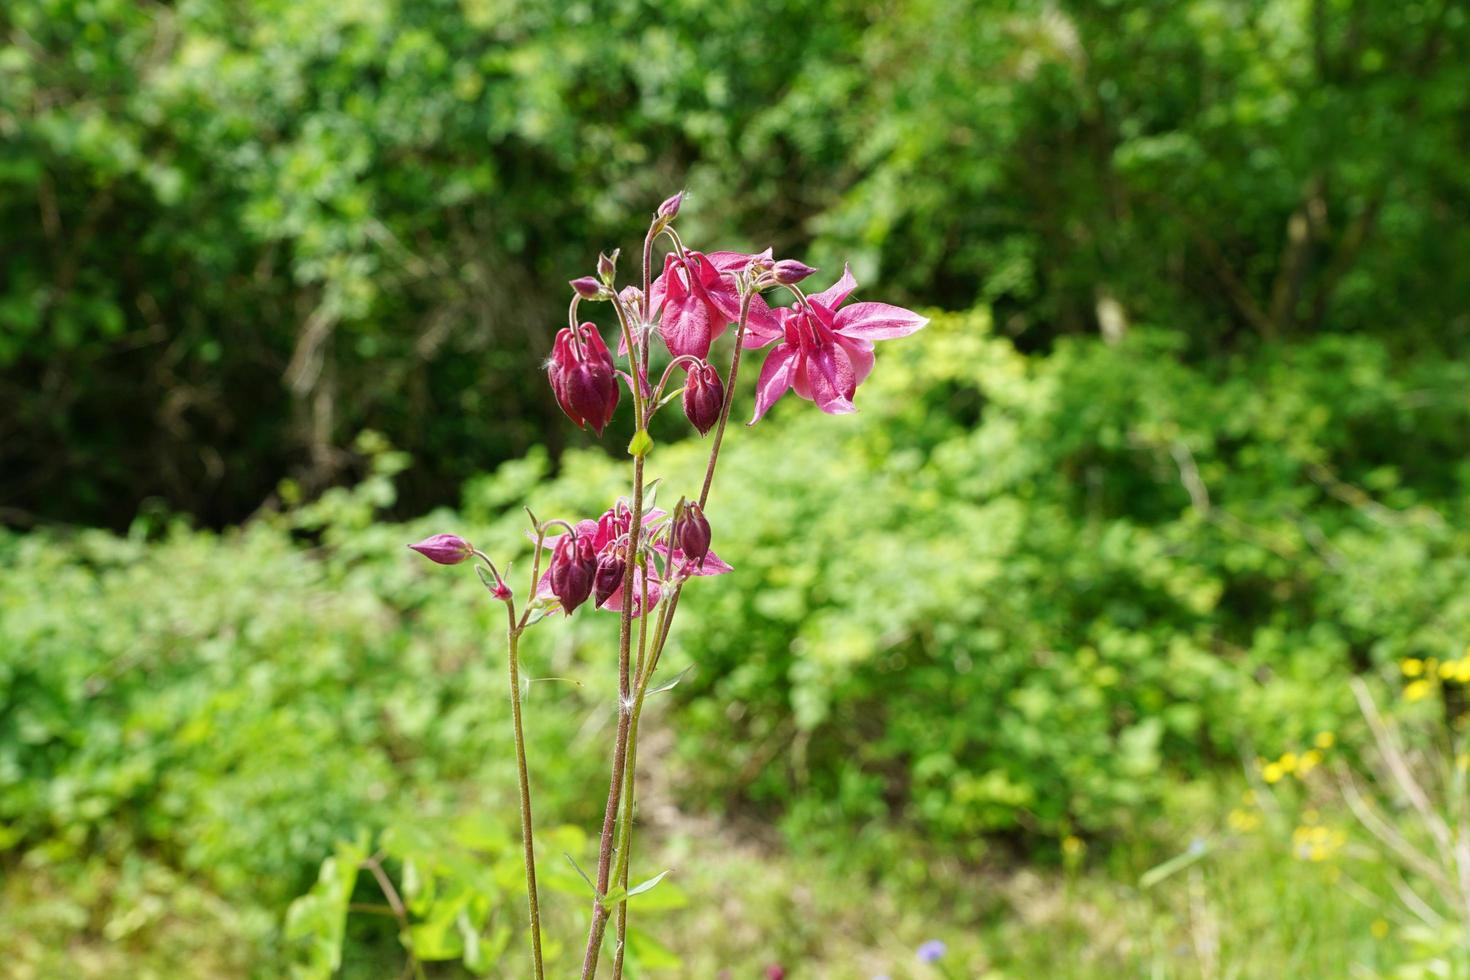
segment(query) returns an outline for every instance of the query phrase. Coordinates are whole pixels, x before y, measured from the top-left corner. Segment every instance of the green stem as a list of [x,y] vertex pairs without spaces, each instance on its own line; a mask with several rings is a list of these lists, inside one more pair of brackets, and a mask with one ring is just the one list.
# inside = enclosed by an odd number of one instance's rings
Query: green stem
[[518,643],[520,635],[512,604],[508,601],[506,605],[510,623],[508,634],[508,671],[511,691],[514,737],[518,771],[521,819],[534,973],[536,980],[544,979],[538,894],[535,866],[533,822],[523,728],[518,659]]

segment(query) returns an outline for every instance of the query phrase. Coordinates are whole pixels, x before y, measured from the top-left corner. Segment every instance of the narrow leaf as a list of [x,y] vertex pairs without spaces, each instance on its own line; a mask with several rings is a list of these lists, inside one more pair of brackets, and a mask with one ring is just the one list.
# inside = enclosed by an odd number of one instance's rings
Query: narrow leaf
[[647,694],[654,694],[663,693],[671,690],[681,682],[693,669],[692,663],[670,681],[656,688],[650,690]]
[[596,887],[592,880],[569,853],[564,853],[564,856],[578,874],[587,884],[596,894]]

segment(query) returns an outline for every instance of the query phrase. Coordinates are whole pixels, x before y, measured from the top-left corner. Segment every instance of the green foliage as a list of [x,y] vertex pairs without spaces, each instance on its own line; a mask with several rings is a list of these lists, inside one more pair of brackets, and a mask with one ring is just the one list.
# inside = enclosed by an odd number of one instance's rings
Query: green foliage
[[898,817],[937,839],[974,843],[976,831],[1137,833],[1172,781],[1330,727],[1352,708],[1342,679],[1372,662],[1458,651],[1470,629],[1463,583],[1470,571],[1463,436],[1470,422],[1470,367],[1432,357],[1395,360],[1371,339],[1323,338],[1195,369],[1174,361],[1171,336],[1138,331],[1121,344],[1063,343],[1052,357],[1029,361],[986,334],[980,316],[939,318],[918,342],[895,346],[859,397],[860,415],[839,421],[788,405],[775,430],[732,441],[710,509],[718,549],[737,566],[741,588],[691,590],[675,668],[691,661],[697,672],[674,693],[688,705],[679,728],[688,781],[724,804],[744,800],[789,812],[798,827],[842,828]]
[[153,498],[215,526],[248,516],[290,475],[310,494],[361,475],[360,460],[344,449],[362,428],[379,429],[420,464],[402,479],[407,509],[447,502],[465,477],[566,435],[537,368],[565,306],[565,282],[605,246],[630,244],[651,207],[677,186],[692,188],[686,231],[721,247],[771,244],[835,271],[849,258],[862,281],[883,280],[888,298],[954,308],[993,304],[1002,331],[1042,348],[1058,337],[1145,322],[1177,331],[1197,357],[1330,328],[1463,353],[1468,295],[1451,270],[1466,251],[1470,17],[1452,0],[1383,4],[1249,0],[1017,3],[924,0],[888,8],[842,0],[767,3],[522,0],[449,3],[199,0],[174,6],[102,0],[10,0],[0,18],[0,216],[6,259],[0,309],[0,519],[55,518],[124,526]]
[[[939,316],[922,335],[884,349],[852,417],[830,418],[791,398],[755,429],[730,432],[709,509],[716,549],[737,572],[689,586],[660,681],[694,668],[656,704],[678,722],[650,765],[685,805],[779,817],[793,839],[903,888],[923,890],[933,863],[894,847],[895,832],[923,837],[935,860],[970,857],[1001,835],[1045,853],[1048,840],[1078,834],[1099,848],[1144,849],[1174,799],[1221,766],[1298,746],[1354,711],[1343,682],[1354,670],[1407,657],[1453,659],[1470,636],[1467,432],[1470,366],[1432,355],[1398,355],[1373,338],[1317,337],[1193,367],[1176,359],[1177,336],[1135,329],[1120,343],[1065,341],[1049,357],[1022,356],[978,314]],[[365,482],[222,535],[140,520],[124,538],[96,531],[0,535],[0,842],[28,888],[61,890],[68,910],[34,927],[57,941],[17,953],[33,966],[85,930],[75,918],[149,949],[190,927],[224,938],[230,959],[367,973],[404,952],[392,919],[352,914],[340,928],[342,902],[377,902],[366,874],[349,883],[354,857],[373,840],[411,907],[410,948],[490,970],[495,949],[519,949],[514,787],[499,611],[473,577],[418,560],[403,544],[452,528],[506,564],[519,593],[529,569],[522,502],[543,516],[590,517],[624,489],[628,464],[596,451],[566,453],[557,476],[539,452],[470,483],[461,508],[406,525],[378,522],[405,459],[374,435],[357,444],[374,463]],[[524,644],[531,768],[542,826],[596,827],[612,720],[614,618],[589,612],[534,629]],[[697,484],[708,442],[660,440],[648,460],[668,494]],[[541,856],[543,867],[569,889],[555,941],[572,947],[587,889],[558,853],[587,858],[574,841]],[[655,929],[635,951],[647,966],[689,945]],[[632,871],[638,883],[680,863],[649,853]],[[319,885],[280,932],[287,902]],[[660,901],[669,881],[633,901]],[[322,878],[319,863],[349,841]]]

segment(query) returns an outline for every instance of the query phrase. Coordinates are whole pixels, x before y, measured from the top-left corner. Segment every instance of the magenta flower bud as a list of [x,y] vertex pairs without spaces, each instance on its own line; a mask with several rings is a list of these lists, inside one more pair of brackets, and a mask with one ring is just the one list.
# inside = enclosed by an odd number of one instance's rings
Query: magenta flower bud
[[473,554],[473,549],[469,542],[454,534],[441,533],[407,546],[438,564],[448,565],[458,564],[470,558]]
[[566,415],[581,428],[590,425],[599,437],[612,417],[619,399],[617,375],[610,352],[594,324],[584,323],[575,329],[564,328],[558,332],[548,370],[550,383],[559,404]]
[[672,529],[675,546],[682,552],[687,563],[701,567],[710,550],[711,538],[711,529],[710,524],[697,503],[689,503],[683,508]]
[[682,190],[661,203],[656,212],[657,217],[667,222],[673,220],[679,212],[684,192]]
[[573,542],[572,535],[567,535],[559,540],[554,551],[549,573],[551,590],[559,601],[568,616],[587,599],[591,592],[597,562],[592,552],[590,542],[582,537]]
[[775,262],[772,271],[772,277],[777,284],[784,285],[793,285],[800,282],[818,270],[796,260],[786,259]]
[[691,423],[703,436],[718,422],[724,399],[724,388],[718,371],[706,362],[689,369],[682,397],[684,412]]
[[582,299],[595,300],[601,298],[603,294],[601,283],[596,278],[588,276],[570,280],[570,286]]
[[615,545],[603,552],[597,562],[593,580],[593,596],[595,608],[601,608],[612,595],[622,586],[626,569],[626,561],[620,549]]

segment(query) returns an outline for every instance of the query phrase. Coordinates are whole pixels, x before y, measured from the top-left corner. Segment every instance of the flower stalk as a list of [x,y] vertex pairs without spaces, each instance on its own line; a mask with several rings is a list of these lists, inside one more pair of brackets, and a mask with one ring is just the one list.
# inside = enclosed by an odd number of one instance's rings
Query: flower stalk
[[[710,549],[712,530],[706,512],[733,405],[744,349],[772,346],[755,385],[755,422],[789,389],[830,415],[856,411],[851,398],[873,367],[873,342],[911,334],[926,323],[917,313],[879,303],[846,303],[857,284],[848,271],[829,289],[807,296],[796,285],[816,271],[795,259],[774,259],[769,249],[761,253],[701,252],[686,247],[673,225],[683,200],[680,192],[658,206],[643,242],[640,284],[617,291],[617,251],[599,256],[596,275],[572,279],[567,328],[558,331],[547,367],[549,384],[562,410],[574,423],[601,436],[618,406],[620,382],[627,382],[633,403],[632,490],[596,520],[541,522],[528,510],[534,537],[530,596],[518,619],[514,597],[489,558],[455,535],[437,535],[409,547],[443,565],[478,558],[477,571],[490,593],[508,607],[507,647],[534,977],[544,980],[532,811],[521,698],[519,644],[523,632],[558,607],[569,617],[590,598],[590,607],[619,613],[617,726],[599,844],[592,913],[581,969],[582,980],[595,980],[608,923],[617,914],[613,980],[621,980],[624,967],[640,723],[647,695],[668,640],[684,585],[692,578],[724,574],[733,570]],[[677,399],[697,433],[714,432],[697,502],[681,497],[671,516],[654,507],[644,471],[654,444],[648,432],[655,413]],[[578,319],[578,303],[610,301],[617,317],[627,372],[619,369],[596,324]],[[708,359],[711,345],[734,324],[733,350],[724,380]],[[672,357],[655,387],[649,384],[651,338],[656,332]],[[797,299],[790,309],[771,310],[760,293],[783,286]],[[663,235],[672,243],[660,276],[652,280],[654,242]],[[665,395],[676,368],[685,371],[685,385]],[[640,618],[634,660],[633,618]],[[547,537],[555,525],[567,533]],[[543,575],[544,550],[552,551]],[[662,603],[653,625],[649,614]]]

